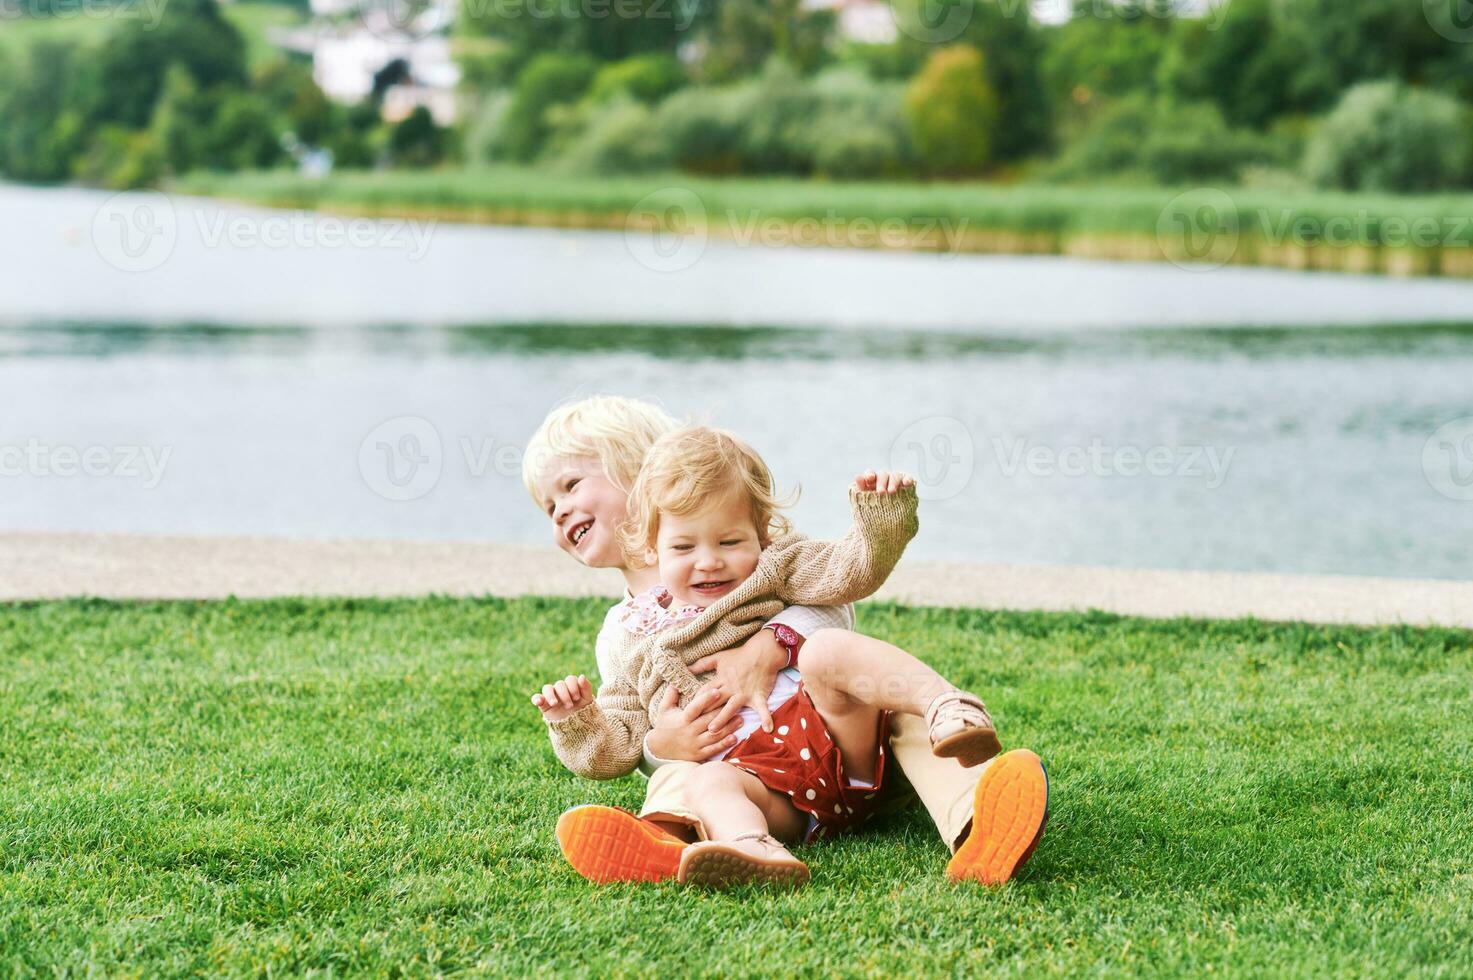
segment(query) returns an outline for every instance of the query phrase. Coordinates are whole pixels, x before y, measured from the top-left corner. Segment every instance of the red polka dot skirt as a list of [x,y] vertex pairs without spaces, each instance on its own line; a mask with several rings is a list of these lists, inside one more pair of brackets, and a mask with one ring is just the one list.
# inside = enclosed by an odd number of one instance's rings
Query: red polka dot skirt
[[873,786],[853,786],[845,775],[842,754],[829,733],[823,718],[800,682],[796,694],[773,713],[773,730],[770,734],[759,729],[731,750],[724,761],[757,777],[770,790],[787,795],[796,808],[812,817],[805,843],[855,829],[877,810],[883,784],[890,713],[880,713]]

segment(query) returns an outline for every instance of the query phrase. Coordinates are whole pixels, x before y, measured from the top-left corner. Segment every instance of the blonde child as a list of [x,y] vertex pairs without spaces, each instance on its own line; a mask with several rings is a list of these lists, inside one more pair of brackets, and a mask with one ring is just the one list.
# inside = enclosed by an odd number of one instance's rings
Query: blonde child
[[[914,481],[900,474],[864,474],[849,491],[856,525],[839,543],[814,542],[792,532],[776,510],[771,473],[757,454],[730,433],[695,426],[663,436],[651,449],[630,496],[633,511],[624,532],[626,551],[658,566],[660,584],[623,603],[626,640],[613,655],[618,675],[595,696],[585,678],[551,684],[533,699],[547,720],[556,752],[573,772],[604,779],[633,770],[654,709],[671,686],[691,696],[701,687],[688,665],[751,634],[786,603],[848,603],[870,595],[883,582],[916,529]],[[1001,749],[982,702],[958,690],[925,664],[894,646],[852,633],[820,631],[802,648],[802,679],[783,695],[773,717],[775,732],[753,731],[731,751],[729,761],[704,763],[685,783],[686,800],[713,839],[685,848],[677,871],[680,880],[720,886],[755,879],[794,883],[807,879],[807,869],[774,838],[812,840],[851,829],[873,812],[883,776],[888,715],[894,711],[927,718],[934,754],[977,766]]]
[[[677,707],[678,692],[672,686],[644,746],[642,772],[649,775],[644,807],[637,816],[612,806],[583,805],[565,812],[558,822],[558,840],[576,871],[593,881],[659,881],[674,877],[688,841],[709,837],[699,818],[685,804],[685,782],[701,762],[730,749],[740,721],[754,714],[771,731],[770,706],[781,702],[775,681],[792,658],[792,650],[777,641],[780,630],[801,641],[829,628],[831,637],[854,624],[849,608],[790,606],[742,645],[696,662],[695,671],[717,670],[717,678]],[[556,545],[585,566],[617,568],[624,578],[626,600],[658,584],[658,569],[629,562],[614,533],[625,520],[629,488],[652,443],[678,426],[668,414],[648,402],[613,396],[596,396],[553,409],[528,443],[522,474],[531,498],[549,519]],[[1047,817],[1047,777],[1035,754],[1015,749],[971,770],[931,753],[926,724],[919,718],[896,716],[891,736],[894,759],[928,812],[952,855],[946,873],[953,879],[998,884],[1013,876],[1031,853]],[[594,647],[601,677],[614,676],[611,652],[623,630],[618,603],[607,615]],[[565,679],[563,689],[587,680],[580,675]]]

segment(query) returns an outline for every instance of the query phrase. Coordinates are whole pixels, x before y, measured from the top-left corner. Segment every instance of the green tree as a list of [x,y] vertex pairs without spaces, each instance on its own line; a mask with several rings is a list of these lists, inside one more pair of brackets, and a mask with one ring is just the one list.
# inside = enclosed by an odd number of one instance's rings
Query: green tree
[[86,58],[84,49],[70,44],[43,42],[33,45],[24,61],[10,69],[9,83],[0,89],[0,172],[14,179],[32,181],[54,181],[67,179],[72,170],[72,158],[84,144],[83,95],[79,83]]
[[223,86],[245,88],[247,84],[245,45],[238,31],[223,17],[215,0],[169,0],[157,25],[152,29],[142,20],[126,20],[98,51],[95,64],[97,81],[90,119],[93,123],[112,122],[134,129],[147,125],[163,87],[165,75],[171,65],[182,65],[202,90]]
[[403,167],[428,167],[443,161],[447,148],[446,132],[435,123],[429,111],[423,106],[418,106],[392,129],[389,140],[389,152],[393,165]]
[[550,112],[560,106],[570,106],[578,101],[587,90],[598,66],[594,60],[586,56],[549,53],[537,56],[518,77],[511,102],[501,125],[502,152],[510,159],[523,162],[532,160],[541,152],[553,128]]
[[657,53],[642,55],[608,64],[599,69],[589,88],[588,99],[597,103],[611,101],[621,95],[649,105],[654,105],[684,85],[687,81],[685,71],[678,59],[668,54]]
[[1349,87],[1364,80],[1397,79],[1417,85],[1439,86],[1464,98],[1473,97],[1473,46],[1456,42],[1436,29],[1433,22],[1448,15],[1446,5],[1397,0],[1293,0],[1234,0],[1213,15],[1223,20],[1180,20],[1162,68],[1163,90],[1183,100],[1207,99],[1217,104],[1231,123],[1262,128],[1278,116],[1316,114],[1329,110]]
[[983,54],[971,45],[955,45],[936,51],[906,90],[905,106],[915,147],[924,168],[932,174],[955,176],[979,173],[992,161],[996,134],[1001,118],[998,96],[988,79]]
[[705,34],[707,52],[700,64],[700,75],[704,80],[717,82],[728,81],[753,74],[775,58],[806,73],[814,70],[824,61],[834,33],[835,19],[831,11],[809,7],[801,0],[721,0]]
[[1116,97],[1135,92],[1151,92],[1155,90],[1158,65],[1170,40],[1172,20],[1135,7],[1103,8],[1088,0],[1079,0],[1069,21],[1043,33],[1045,45],[1041,68],[1048,96],[1055,106],[1086,105],[1102,97]]
[[1179,21],[1161,67],[1162,91],[1181,101],[1209,101],[1215,103],[1228,121],[1236,125],[1263,128],[1272,119],[1294,108],[1289,92],[1299,55],[1285,39],[1277,25],[1274,0],[1237,0],[1223,10],[1226,19],[1215,28],[1207,19]]
[[252,81],[252,88],[263,96],[282,120],[287,129],[306,145],[319,146],[328,142],[332,131],[339,123],[332,104],[318,86],[310,69],[304,65],[280,60],[261,70]]
[[[1000,162],[1014,161],[1048,150],[1053,138],[1053,108],[1046,91],[1042,69],[1044,38],[1032,18],[1027,3],[1020,0],[968,0],[940,5],[947,14],[938,22],[935,17],[936,0],[890,0],[898,21],[920,37],[903,32],[901,43],[919,51],[919,58],[930,58],[938,40],[950,40],[954,31],[956,43],[968,44],[982,53],[989,84],[998,101],[998,121],[992,144],[992,155]],[[931,31],[914,25],[933,23],[940,35],[930,41]]]
[[144,131],[130,131],[118,126],[107,125],[96,131],[85,152],[77,158],[73,175],[82,181],[115,189],[132,189],[154,185],[163,174],[165,167],[164,156],[151,133]]
[[[498,42],[494,53],[472,49],[472,60],[478,62],[474,70],[484,76],[489,71],[504,78],[514,77],[533,60],[543,54],[585,55],[600,61],[616,61],[651,52],[675,52],[680,43],[692,38],[711,6],[701,0],[623,0],[618,4],[553,3],[546,0],[516,0],[500,3],[466,0],[462,7],[461,28],[467,35],[486,37]],[[496,63],[493,69],[483,63],[489,56]]]
[[197,166],[202,157],[202,141],[211,124],[214,107],[213,101],[202,96],[192,76],[181,65],[169,67],[149,128],[155,141],[164,169],[174,174],[182,174]]
[[269,104],[260,94],[238,91],[226,94],[221,100],[203,144],[200,164],[213,168],[231,170],[265,168],[276,164],[283,156],[277,125]]

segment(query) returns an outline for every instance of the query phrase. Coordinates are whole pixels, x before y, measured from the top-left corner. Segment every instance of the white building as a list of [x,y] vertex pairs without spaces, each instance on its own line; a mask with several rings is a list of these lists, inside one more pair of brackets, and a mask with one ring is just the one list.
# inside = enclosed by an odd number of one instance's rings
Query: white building
[[407,64],[409,80],[384,92],[384,119],[398,121],[422,104],[440,125],[448,125],[456,120],[456,92],[462,73],[452,56],[448,31],[455,17],[456,0],[437,0],[425,5],[411,5],[399,0],[310,0],[315,20],[310,26],[272,33],[271,38],[280,47],[312,57],[314,81],[329,99],[354,105],[372,93],[375,75],[398,59]]

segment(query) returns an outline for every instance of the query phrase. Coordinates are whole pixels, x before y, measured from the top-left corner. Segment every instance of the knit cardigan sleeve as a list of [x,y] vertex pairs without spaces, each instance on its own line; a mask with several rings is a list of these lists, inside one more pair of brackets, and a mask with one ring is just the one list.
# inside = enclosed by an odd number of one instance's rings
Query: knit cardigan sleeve
[[912,485],[892,494],[864,491],[851,486],[849,494],[854,523],[844,537],[836,541],[799,540],[788,546],[793,553],[784,555],[783,575],[777,585],[777,594],[785,603],[809,605],[841,605],[869,597],[882,586],[918,529],[916,488]]
[[[561,721],[548,723],[548,731],[556,756],[572,773],[592,779],[614,779],[634,772],[643,756],[644,739],[651,727],[649,715],[634,678],[624,669],[615,669],[600,687],[594,702]],[[622,652],[610,658],[616,664],[626,659]],[[621,632],[618,640],[626,645],[632,638]]]

